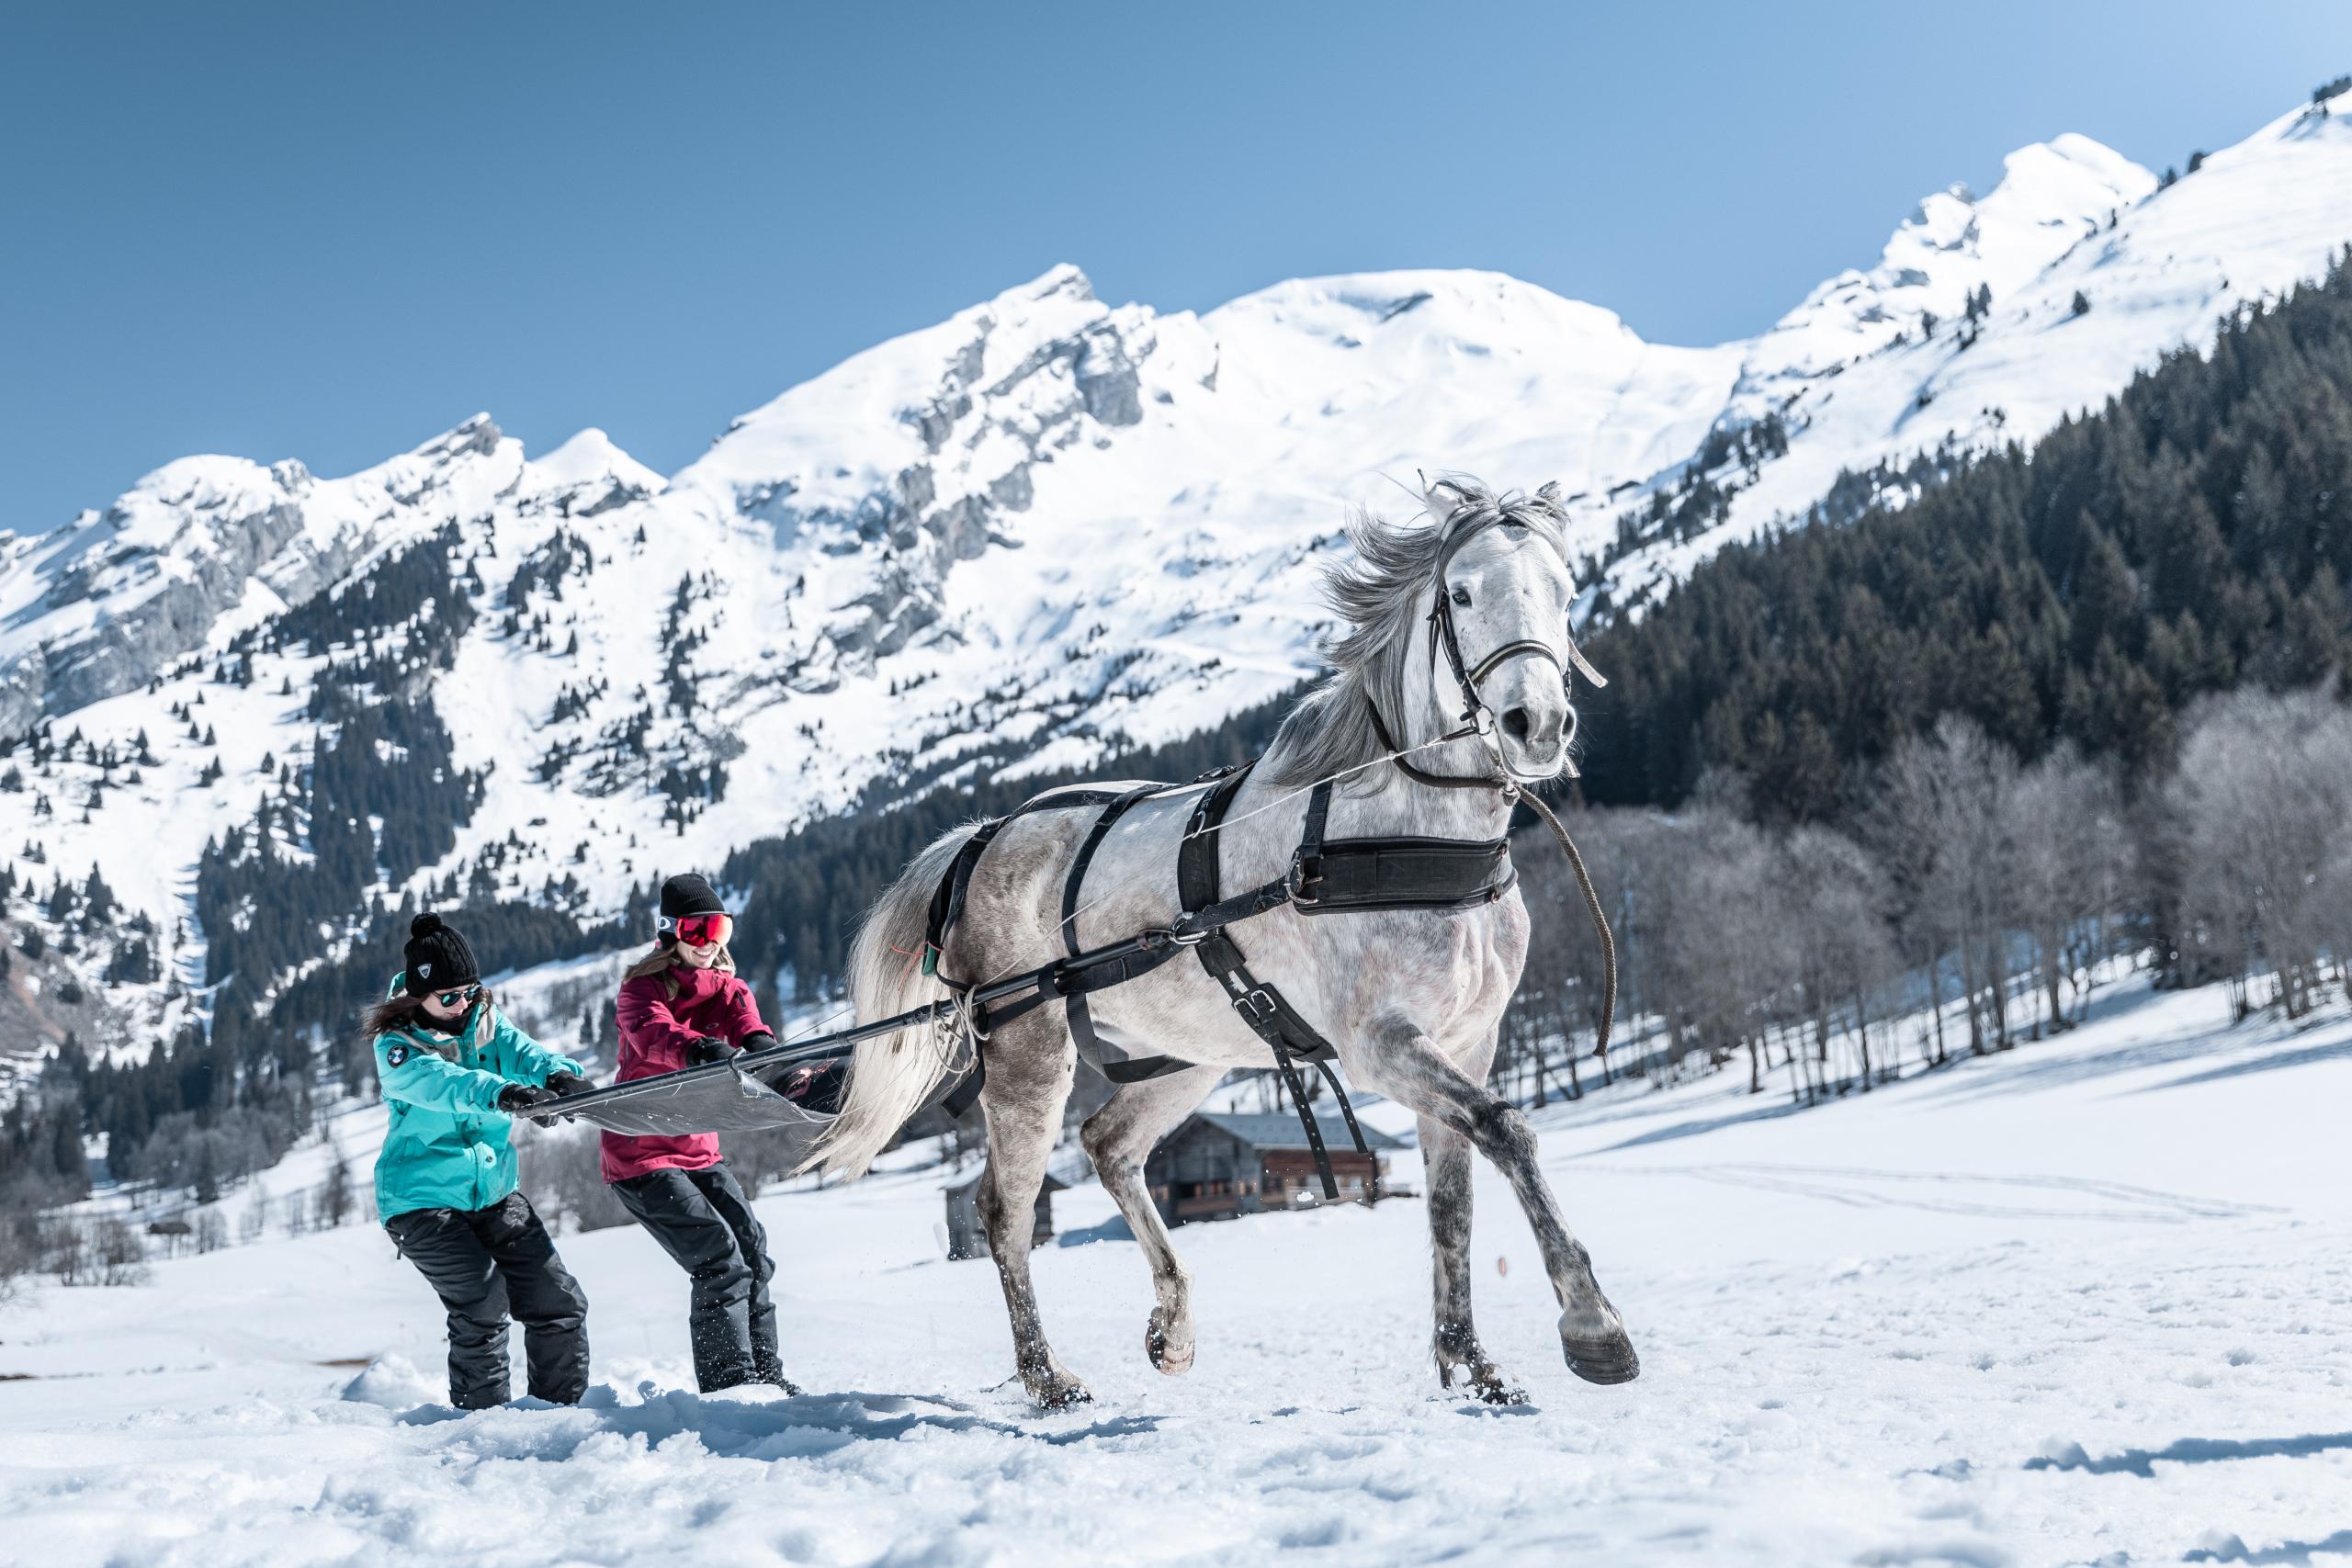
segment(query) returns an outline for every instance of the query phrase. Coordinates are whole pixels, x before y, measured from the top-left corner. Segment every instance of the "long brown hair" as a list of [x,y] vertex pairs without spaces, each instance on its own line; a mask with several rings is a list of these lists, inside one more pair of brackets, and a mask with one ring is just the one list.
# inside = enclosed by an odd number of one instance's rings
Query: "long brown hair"
[[362,1014],[362,1033],[371,1040],[389,1032],[407,1032],[420,1029],[445,1035],[460,1033],[469,1018],[479,1016],[475,1010],[495,1006],[492,992],[485,987],[480,992],[471,1010],[456,1020],[441,1020],[425,1011],[424,997],[401,991],[371,1004]]
[[[652,975],[662,976],[668,998],[674,1000],[681,987],[671,972],[676,957],[673,942],[658,942],[650,951],[623,973],[623,983]],[[708,967],[712,970],[732,975],[736,968],[729,947],[722,945]]]

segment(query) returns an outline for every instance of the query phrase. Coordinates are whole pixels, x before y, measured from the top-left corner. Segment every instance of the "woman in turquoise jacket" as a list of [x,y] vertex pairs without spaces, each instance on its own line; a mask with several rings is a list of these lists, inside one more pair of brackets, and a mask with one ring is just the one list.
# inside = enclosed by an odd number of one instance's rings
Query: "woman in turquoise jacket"
[[509,1140],[511,1119],[544,1100],[586,1088],[584,1068],[531,1040],[501,1013],[482,986],[472,951],[461,934],[432,913],[417,916],[391,990],[367,1016],[390,1124],[375,1169],[379,1214],[401,1252],[423,1272],[447,1308],[451,1403],[466,1410],[498,1405],[509,1398],[508,1324],[510,1313],[525,1325],[528,1393],[551,1403],[575,1404],[585,1390],[589,1354],[584,1327],[587,1303],[517,1183],[516,1161]]

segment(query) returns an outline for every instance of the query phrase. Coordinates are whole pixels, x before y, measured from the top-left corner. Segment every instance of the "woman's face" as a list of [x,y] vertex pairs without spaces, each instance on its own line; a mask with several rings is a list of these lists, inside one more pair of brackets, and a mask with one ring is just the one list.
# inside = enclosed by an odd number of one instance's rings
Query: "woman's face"
[[710,967],[725,946],[733,928],[731,919],[723,915],[690,916],[679,921],[674,933],[673,957],[675,962],[691,968],[703,969]]
[[428,1016],[440,1022],[453,1022],[463,1017],[480,992],[478,984],[446,991],[425,993],[423,998],[423,1009]]

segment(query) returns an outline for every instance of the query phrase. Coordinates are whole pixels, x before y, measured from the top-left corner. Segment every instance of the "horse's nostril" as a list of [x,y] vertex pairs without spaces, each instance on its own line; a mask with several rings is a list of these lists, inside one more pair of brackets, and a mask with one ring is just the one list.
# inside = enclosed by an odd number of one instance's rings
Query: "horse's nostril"
[[1508,710],[1501,717],[1504,730],[1514,739],[1523,740],[1528,738],[1531,730],[1531,723],[1526,708],[1515,706]]
[[1566,711],[1562,745],[1572,743],[1577,736],[1579,719],[1577,710],[1571,705]]

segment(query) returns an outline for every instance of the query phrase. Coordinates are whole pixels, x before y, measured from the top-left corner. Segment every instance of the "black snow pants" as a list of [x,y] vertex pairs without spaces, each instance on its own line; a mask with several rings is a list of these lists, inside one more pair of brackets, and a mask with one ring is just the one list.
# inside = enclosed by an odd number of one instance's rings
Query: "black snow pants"
[[722,1162],[700,1170],[662,1169],[612,1183],[612,1190],[625,1207],[687,1273],[691,1281],[689,1326],[697,1385],[705,1393],[756,1382],[790,1387],[780,1362],[775,1309],[768,1284],[775,1272],[763,1233],[740,1184]]
[[509,1396],[508,1313],[525,1325],[528,1394],[556,1404],[577,1404],[586,1388],[590,1351],[584,1327],[587,1302],[580,1286],[567,1270],[526,1198],[520,1191],[481,1210],[429,1208],[394,1215],[384,1224],[401,1253],[426,1277],[447,1307],[451,1403],[463,1410],[487,1408],[505,1403]]

